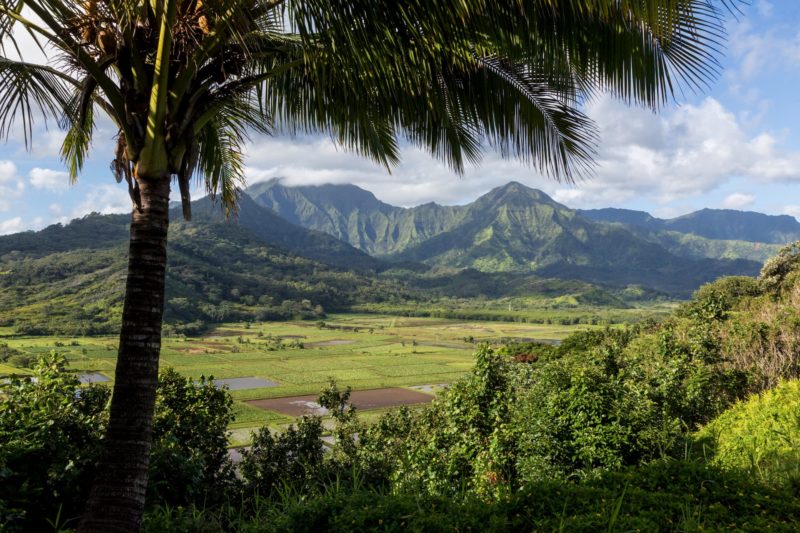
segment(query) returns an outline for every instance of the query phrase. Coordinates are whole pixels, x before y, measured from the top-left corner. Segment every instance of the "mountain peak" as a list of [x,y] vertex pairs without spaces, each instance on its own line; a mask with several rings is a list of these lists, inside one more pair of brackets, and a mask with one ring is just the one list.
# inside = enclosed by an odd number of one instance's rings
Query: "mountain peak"
[[[264,205],[268,200],[275,203],[277,198],[284,198],[301,196],[316,205],[333,203],[348,211],[366,208],[385,208],[389,206],[377,199],[373,193],[352,184],[340,184],[326,183],[315,185],[302,185],[292,186],[283,184],[284,178],[273,178],[268,181],[254,184],[248,187],[245,192],[252,198],[257,199]],[[270,206],[284,216],[274,205]]]
[[556,205],[560,205],[548,195],[539,189],[532,188],[515,181],[510,181],[504,185],[497,187],[480,197],[476,202],[485,203],[494,203],[511,201],[515,200],[520,201],[531,201]]

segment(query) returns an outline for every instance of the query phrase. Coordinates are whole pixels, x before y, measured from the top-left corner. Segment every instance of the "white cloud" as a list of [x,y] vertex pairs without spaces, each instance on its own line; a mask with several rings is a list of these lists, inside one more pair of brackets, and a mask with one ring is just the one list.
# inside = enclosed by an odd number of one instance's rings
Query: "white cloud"
[[480,168],[468,168],[461,179],[423,151],[409,146],[402,148],[402,164],[390,174],[384,169],[357,156],[340,150],[326,137],[279,137],[259,139],[247,148],[248,179],[251,183],[282,176],[288,185],[331,183],[353,183],[374,192],[377,197],[389,203],[407,206],[432,201],[448,204],[468,202],[491,188],[513,180],[544,190],[560,201],[576,207],[602,207],[621,204],[632,199],[652,201],[662,206],[706,193],[736,177],[759,182],[800,182],[800,153],[785,150],[780,138],[769,132],[749,135],[736,117],[713,98],[707,98],[697,105],[686,105],[659,115],[640,108],[630,108],[609,98],[599,98],[587,111],[597,122],[602,132],[595,175],[572,186],[560,184],[515,161],[506,161],[488,150]]
[[782,213],[788,215],[792,216],[800,220],[800,205],[788,205],[783,207]]
[[72,212],[70,218],[76,218],[94,212],[103,214],[122,213],[126,213],[131,211],[131,201],[126,188],[122,186],[106,185],[99,185],[91,188],[85,196],[84,201],[79,204]]
[[15,217],[4,221],[0,221],[0,235],[4,235],[19,232],[23,230],[25,226],[21,217]]
[[60,216],[62,213],[62,208],[60,204],[56,203],[51,203],[53,204],[50,204],[48,209],[51,214],[52,215],[56,217]]
[[0,212],[4,212],[10,209],[12,204],[11,200],[17,199],[21,197],[25,187],[23,180],[17,174],[17,167],[12,161],[4,160],[0,160]]
[[[777,70],[794,69],[800,64],[800,33],[786,33],[770,29],[760,33],[755,30],[751,22],[743,20],[732,25],[730,29],[731,35],[728,41],[728,53],[738,63],[737,67],[729,70],[726,74],[726,78],[737,83],[754,79],[760,74],[767,71]],[[759,10],[762,14],[769,13],[771,7],[759,5]]]
[[0,160],[0,183],[11,181],[17,177],[17,170],[16,166],[13,161],[5,160]]
[[54,192],[62,191],[67,189],[69,185],[69,173],[46,168],[34,167],[29,174],[31,185],[38,189],[43,189]]
[[753,204],[755,200],[755,196],[750,194],[736,192],[728,195],[722,202],[722,207],[729,209],[736,209],[741,210]]

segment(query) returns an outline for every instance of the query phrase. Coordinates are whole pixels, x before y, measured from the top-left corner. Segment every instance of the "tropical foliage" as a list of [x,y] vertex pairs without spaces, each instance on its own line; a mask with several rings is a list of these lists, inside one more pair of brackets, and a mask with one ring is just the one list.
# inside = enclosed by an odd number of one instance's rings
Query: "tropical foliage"
[[[722,529],[793,531],[797,525],[798,486],[798,366],[774,364],[796,355],[796,344],[776,342],[796,330],[797,265],[775,287],[768,268],[762,278],[727,278],[701,288],[694,298],[664,322],[573,334],[558,346],[524,343],[507,344],[496,351],[480,347],[474,369],[423,410],[397,409],[369,424],[348,404],[349,390],[331,382],[317,401],[331,412],[333,447],[327,453],[320,437],[327,431],[318,417],[305,417],[280,435],[265,428],[253,435],[253,447],[244,454],[236,476],[227,459],[225,431],[232,418],[230,396],[204,381],[194,383],[166,370],[161,376],[145,530],[207,531],[366,528],[426,529],[432,527],[559,528]],[[0,508],[11,528],[73,518],[101,443],[107,393],[97,386],[80,388],[57,357],[45,358],[35,372],[38,381],[17,378],[4,386],[0,414],[0,469],[8,483]],[[731,336],[759,320],[764,334],[757,338]],[[788,315],[795,316],[794,327],[785,322]],[[729,356],[734,345],[740,357]]]
[[[108,412],[109,389],[100,385],[81,386],[75,373],[69,372],[62,357],[52,354],[40,359],[31,376],[11,378],[9,383],[0,384],[0,480],[0,521],[8,531],[28,531],[68,526],[73,529],[85,503],[101,451]],[[166,369],[160,376],[155,421],[149,494],[153,501],[160,501],[167,505],[200,505],[218,498],[231,474],[227,453],[227,426],[232,420],[230,396],[203,379],[197,384]]]
[[479,160],[484,143],[564,179],[571,179],[590,164],[596,133],[577,105],[598,89],[655,108],[668,100],[679,81],[699,87],[715,74],[715,50],[722,22],[716,5],[705,0],[597,2],[564,2],[557,5],[522,2],[455,2],[211,0],[118,0],[74,2],[59,0],[3,0],[0,4],[0,40],[15,49],[18,28],[53,49],[63,68],[32,64],[5,52],[0,60],[0,136],[6,138],[17,120],[28,144],[33,137],[35,111],[60,121],[67,131],[61,154],[75,180],[90,150],[96,115],[105,113],[119,130],[112,168],[118,182],[126,181],[133,205],[127,281],[116,380],[103,455],[81,530],[138,529],[144,504],[164,304],[170,181],[177,179],[185,218],[191,217],[190,181],[194,175],[232,211],[243,170],[243,147],[249,131],[268,132],[275,126],[294,131],[328,131],[341,144],[388,166],[398,162],[400,136],[431,152],[457,170]]

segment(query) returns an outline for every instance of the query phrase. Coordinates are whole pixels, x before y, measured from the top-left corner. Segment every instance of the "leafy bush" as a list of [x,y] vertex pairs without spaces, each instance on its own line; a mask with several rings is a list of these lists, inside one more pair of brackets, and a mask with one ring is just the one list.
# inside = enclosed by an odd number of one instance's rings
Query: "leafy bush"
[[290,487],[298,490],[318,482],[323,476],[323,462],[322,423],[320,417],[302,417],[296,426],[292,425],[284,432],[274,437],[269,427],[264,427],[254,434],[251,448],[242,452],[243,457],[240,467],[240,472],[245,489],[245,494],[256,494],[266,497],[273,496],[278,490]]
[[466,493],[459,498],[403,493],[387,493],[331,487],[320,495],[292,494],[278,501],[265,501],[250,515],[237,506],[214,510],[159,508],[145,517],[144,532],[199,532],[246,531],[250,532],[309,531],[349,532],[354,531],[566,531],[586,532],[607,531],[783,531],[797,531],[800,501],[784,490],[765,487],[741,475],[711,467],[699,462],[665,461],[608,474],[579,483],[539,482],[500,500],[489,503]]
[[711,455],[711,462],[724,468],[744,471],[759,479],[773,483],[791,484],[800,494],[800,381],[795,380],[782,383],[773,389],[751,397],[729,409],[697,433],[696,438],[703,454]]
[[[8,531],[38,531],[50,528],[47,521],[70,524],[82,511],[102,444],[107,416],[109,389],[102,385],[81,386],[75,374],[67,371],[65,358],[53,353],[40,359],[31,376],[11,378],[7,384],[0,384],[0,524]],[[150,503],[185,504],[200,505],[228,495],[223,492],[232,480],[227,454],[227,426],[232,420],[231,410],[232,400],[227,392],[218,390],[209,382],[194,383],[169,369],[160,373],[151,468]]]
[[731,310],[744,299],[755,297],[761,294],[762,288],[758,281],[754,278],[742,276],[722,277],[718,280],[704,285],[695,292],[691,301],[686,304],[680,309],[679,314],[707,320],[718,320],[726,318]]
[[43,520],[55,520],[57,515],[70,517],[79,515],[88,492],[88,485],[94,473],[93,466],[99,452],[107,418],[106,405],[109,397],[108,389],[100,386],[80,387],[75,374],[67,372],[65,359],[54,352],[40,359],[33,369],[32,377],[20,378],[14,377],[5,385],[0,384],[0,522],[10,530],[35,530],[43,525]]
[[212,381],[202,378],[198,384],[180,375],[173,369],[165,369],[159,376],[153,431],[154,444],[151,453],[148,495],[149,501],[175,505],[184,505],[194,502],[209,502],[224,496],[221,491],[233,481],[233,470],[227,455],[227,428],[234,418],[232,410],[233,401],[228,393],[215,387]]
[[782,248],[777,255],[766,261],[761,270],[759,276],[759,281],[766,290],[774,292],[779,290],[789,275],[797,273],[798,266],[800,266],[800,240]]

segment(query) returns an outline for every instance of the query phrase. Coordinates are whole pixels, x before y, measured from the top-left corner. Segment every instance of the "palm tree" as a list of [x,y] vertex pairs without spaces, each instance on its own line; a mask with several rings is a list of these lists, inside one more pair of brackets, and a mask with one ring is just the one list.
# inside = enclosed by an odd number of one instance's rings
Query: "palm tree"
[[[0,0],[0,36],[4,46],[0,64],[0,136],[6,138],[17,120],[29,145],[37,116],[54,119],[67,131],[61,153],[74,181],[89,152],[97,113],[106,114],[119,130],[111,169],[117,181],[126,183],[132,202],[128,272],[113,396],[104,453],[80,531],[133,531],[139,528],[144,507],[163,310],[170,186],[177,181],[185,218],[191,218],[190,183],[194,176],[230,211],[235,210],[237,190],[243,179],[243,148],[250,132],[328,132],[336,142],[390,168],[398,162],[401,140],[423,147],[459,173],[467,163],[477,163],[486,147],[517,158],[558,179],[571,180],[590,172],[597,135],[593,122],[580,111],[581,103],[600,91],[656,110],[668,101],[678,87],[701,88],[717,73],[716,55],[723,37],[720,8],[727,0],[373,0]],[[13,53],[20,31],[32,35],[51,57],[49,65],[30,64]]]

